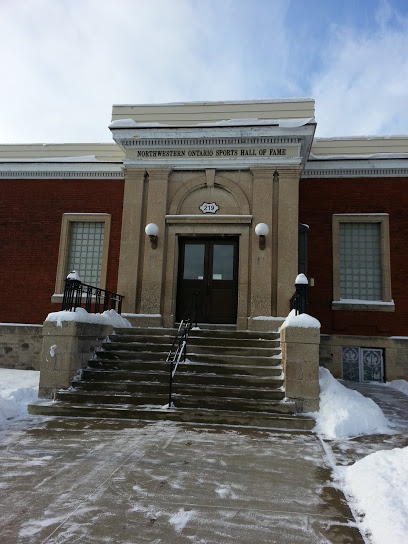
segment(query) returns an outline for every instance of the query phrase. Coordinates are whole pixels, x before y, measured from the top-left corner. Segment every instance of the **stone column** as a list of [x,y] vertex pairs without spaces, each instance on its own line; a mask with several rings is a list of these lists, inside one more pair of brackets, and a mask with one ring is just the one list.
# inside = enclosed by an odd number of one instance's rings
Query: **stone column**
[[112,333],[113,327],[109,325],[105,325],[70,321],[63,321],[60,327],[57,323],[45,321],[43,325],[43,337],[40,372],[39,393],[39,398],[51,398],[58,389],[69,387],[72,379],[80,370],[86,367],[97,346],[101,345],[106,336]]
[[[156,249],[153,250],[148,239],[145,240],[143,266],[143,272],[140,313],[155,316],[161,315],[162,299],[164,292],[164,267],[166,251],[166,228],[165,217],[167,210],[168,179],[171,171],[169,168],[151,168],[148,172],[148,195],[146,217],[146,224],[150,223],[154,223],[159,227],[158,244]],[[159,324],[156,318],[155,325],[161,324],[161,319]],[[144,230],[145,225],[143,225],[143,234],[145,237]]]
[[118,293],[124,295],[122,312],[135,313],[137,304],[137,290],[140,279],[140,260],[144,244],[144,212],[145,192],[144,188],[145,184],[145,169],[135,169],[127,168],[124,170],[125,176],[125,183],[122,222],[122,226],[118,280]]
[[299,185],[299,181],[302,170],[302,167],[278,167],[277,170],[279,174],[279,193],[277,210],[274,208],[274,214],[277,214],[278,232],[278,247],[276,268],[276,316],[286,316],[290,309],[290,299],[294,292],[293,279],[298,275],[298,229]]
[[297,412],[302,412],[317,411],[319,408],[319,356],[320,328],[316,327],[298,327],[289,325],[281,329],[282,362],[283,366],[285,389],[285,394],[288,399],[295,401]]
[[[272,211],[273,175],[276,167],[252,167],[251,170],[253,177],[253,203],[252,208],[253,220],[251,238],[252,238],[251,251],[251,289],[250,312],[250,317],[263,316],[272,316],[272,242],[273,238],[272,227],[272,219],[273,215]],[[269,233],[266,239],[266,246],[264,250],[260,250],[259,245],[259,240],[254,231],[255,227],[258,223],[266,223],[269,228]]]

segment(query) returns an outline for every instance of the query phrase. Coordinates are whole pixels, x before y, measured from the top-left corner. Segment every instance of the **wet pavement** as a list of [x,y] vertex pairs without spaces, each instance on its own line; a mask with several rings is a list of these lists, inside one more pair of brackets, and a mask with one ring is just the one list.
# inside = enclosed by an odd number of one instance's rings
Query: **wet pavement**
[[310,433],[170,423],[35,417],[8,423],[0,432],[0,542],[7,544],[61,543],[176,544],[327,543],[357,544],[366,541],[360,534],[346,500],[331,476],[333,464],[348,464],[375,450],[408,445],[408,418],[397,406],[408,397],[399,393],[391,401],[389,392],[378,391],[378,395],[385,395],[389,415],[395,413],[395,434],[327,442]]

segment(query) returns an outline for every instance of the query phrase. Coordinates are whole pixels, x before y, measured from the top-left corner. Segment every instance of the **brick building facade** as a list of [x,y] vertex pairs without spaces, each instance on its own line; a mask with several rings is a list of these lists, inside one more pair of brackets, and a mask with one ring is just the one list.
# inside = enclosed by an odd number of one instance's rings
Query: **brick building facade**
[[[88,266],[97,270],[100,286],[124,294],[124,310],[135,324],[170,327],[179,321],[185,302],[195,288],[200,291],[200,320],[204,323],[236,325],[241,330],[272,327],[288,314],[297,272],[305,272],[309,280],[308,312],[322,322],[321,362],[339,377],[362,380],[388,380],[408,377],[408,307],[406,243],[408,239],[408,137],[315,139],[314,101],[308,99],[244,102],[114,106],[111,128],[115,144],[0,145],[0,245],[3,287],[0,322],[41,324],[48,313],[60,308],[63,280],[77,252],[90,251],[90,242],[83,246],[81,237],[72,240],[75,225],[90,238],[100,231],[105,236],[98,255]],[[151,246],[144,227],[152,223],[159,229],[157,250]],[[255,226],[267,225],[264,249]],[[299,222],[307,234],[299,238]]]

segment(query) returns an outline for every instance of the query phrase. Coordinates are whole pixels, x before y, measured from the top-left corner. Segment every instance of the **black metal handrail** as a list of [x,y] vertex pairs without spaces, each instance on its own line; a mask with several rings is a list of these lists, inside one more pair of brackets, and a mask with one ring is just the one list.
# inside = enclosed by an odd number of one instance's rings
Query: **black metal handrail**
[[192,302],[184,317],[181,321],[176,334],[174,338],[166,360],[170,364],[169,373],[169,384],[168,409],[172,408],[172,388],[174,376],[177,370],[178,365],[181,361],[186,362],[188,337],[193,324],[194,323],[197,328],[197,321],[198,299],[199,291],[194,292],[194,293]]
[[82,283],[80,280],[66,278],[62,304],[62,310],[73,311],[78,307],[83,307],[90,314],[93,306],[93,313],[100,313],[101,307],[103,312],[110,309],[116,310],[118,314],[121,314],[122,306],[123,296],[97,287]]
[[290,300],[290,309],[295,311],[296,315],[300,314],[307,313],[307,292],[308,284],[295,284],[295,292]]

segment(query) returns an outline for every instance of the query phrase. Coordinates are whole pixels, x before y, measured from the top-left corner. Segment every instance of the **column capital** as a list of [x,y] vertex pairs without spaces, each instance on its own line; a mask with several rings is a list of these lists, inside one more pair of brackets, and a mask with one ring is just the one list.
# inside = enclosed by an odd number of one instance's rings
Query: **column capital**
[[273,178],[274,173],[277,169],[278,168],[274,165],[275,166],[256,166],[250,167],[250,170],[252,174],[254,179],[259,178]]
[[122,169],[125,179],[126,180],[138,181],[139,180],[144,180],[146,173],[146,169],[144,168],[135,168],[124,166]]
[[301,166],[279,166],[275,168],[279,175],[279,178],[294,178],[298,180],[299,180],[301,175],[303,171],[303,167]]
[[146,171],[150,178],[159,179],[161,178],[167,180],[172,172],[172,168],[166,167],[149,167]]

